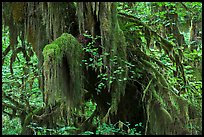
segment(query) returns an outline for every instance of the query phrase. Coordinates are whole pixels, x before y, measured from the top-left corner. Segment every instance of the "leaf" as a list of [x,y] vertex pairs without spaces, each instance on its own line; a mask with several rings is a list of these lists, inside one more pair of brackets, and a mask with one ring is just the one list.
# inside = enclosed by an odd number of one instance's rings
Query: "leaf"
[[93,58],[89,58],[90,61],[93,61]]
[[123,122],[119,121],[118,125],[119,124],[118,126],[121,130],[123,127]]
[[113,81],[111,80],[110,79],[109,84],[112,84]]
[[126,29],[132,26],[135,26],[136,23],[131,22],[129,23],[128,23],[124,26]]
[[86,131],[81,134],[83,135],[90,135],[94,134],[94,133],[90,131]]
[[131,129],[130,131],[129,127],[127,132],[130,133]]
[[105,52],[104,54],[105,56],[110,55],[109,53]]
[[169,21],[166,25],[165,23],[165,27],[169,26],[170,24],[170,23]]

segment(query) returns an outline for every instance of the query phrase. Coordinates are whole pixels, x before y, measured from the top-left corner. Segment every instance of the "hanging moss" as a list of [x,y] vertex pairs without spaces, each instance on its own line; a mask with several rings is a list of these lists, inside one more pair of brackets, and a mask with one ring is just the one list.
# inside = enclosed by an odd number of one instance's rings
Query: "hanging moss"
[[[165,134],[163,135],[170,134],[191,134],[195,131],[193,128],[189,129],[188,125],[192,125],[195,124],[199,125],[199,123],[197,123],[193,120],[189,118],[191,117],[189,106],[192,106],[190,102],[189,102],[183,98],[175,94],[171,89],[167,82],[164,82],[167,84],[159,84],[159,81],[163,81],[163,78],[158,75],[158,73],[156,69],[153,69],[153,66],[147,65],[146,62],[145,65],[149,68],[151,73],[155,73],[157,75],[155,75],[157,79],[153,80],[152,84],[150,85],[149,92],[146,93],[145,97],[147,102],[146,105],[146,109],[147,121],[146,130],[145,134]],[[196,111],[194,112],[197,114],[200,112]],[[197,118],[201,116],[196,116]],[[196,108],[195,106],[192,108]]]
[[11,3],[11,9],[13,16],[14,22],[17,23],[22,23],[22,22],[25,17],[24,13],[25,15],[25,3],[23,2],[13,2],[15,3]]
[[[155,64],[149,62],[144,60],[145,59],[139,59],[144,66],[143,66],[147,71],[151,73],[151,74],[152,75],[147,77],[152,77],[153,81],[149,86],[148,91],[145,91],[145,95],[143,100],[146,100],[146,114],[147,116],[145,134],[165,134],[163,135],[170,134],[193,134],[196,130],[192,128],[194,127],[189,128],[189,125],[195,125],[199,127],[199,123],[195,122],[189,109],[192,104],[180,96],[174,93],[171,87],[168,83],[160,73],[158,69],[156,69]],[[196,114],[200,114],[200,112],[196,110],[193,112]],[[197,115],[196,118],[201,119],[201,118],[202,117]],[[198,108],[194,106],[191,108]]]
[[[100,43],[103,47],[103,49],[101,54],[107,53],[110,55],[108,56],[103,56],[103,64],[104,68],[108,68],[104,71],[108,76],[108,80],[106,84],[107,89],[111,94],[111,110],[112,114],[113,112],[117,113],[118,105],[120,101],[121,96],[125,94],[126,82],[123,78],[127,78],[127,67],[126,67],[124,62],[127,61],[126,52],[126,46],[127,46],[125,38],[123,33],[120,29],[117,19],[116,3],[109,2],[107,3],[102,3],[94,2],[92,3],[77,3],[77,10],[79,26],[79,30],[81,34],[87,31],[93,36],[95,37],[95,35],[100,35],[101,39]],[[118,69],[119,66],[123,71],[121,74],[116,74],[112,73]],[[117,61],[117,65],[114,65],[113,61],[110,60],[115,58]],[[111,83],[110,81],[110,77],[114,77],[116,80]]]
[[[110,53],[110,57],[104,57],[104,65],[108,66],[111,69],[106,72],[109,76],[110,77],[116,77],[116,82],[115,80],[111,86],[109,80],[107,85],[108,85],[109,89],[111,89],[112,100],[111,107],[111,112],[113,113],[117,113],[118,105],[120,101],[121,96],[125,95],[126,82],[123,78],[127,78],[127,71],[128,71],[126,66],[125,63],[127,61],[126,48],[127,46],[126,41],[124,35],[119,26],[117,18],[116,5],[115,3],[109,3],[107,4],[100,4],[101,8],[104,6],[106,10],[105,12],[101,12],[99,15],[100,15],[100,19],[99,19],[101,23],[100,30],[101,28],[102,43],[104,47],[105,47],[103,52],[107,52]],[[123,71],[121,74],[113,75],[115,73],[112,73],[118,69],[120,66]],[[117,65],[114,65],[112,61],[109,60],[115,58],[113,57],[117,57]]]
[[[71,24],[77,24],[73,18],[75,17],[75,8],[69,3],[43,3],[35,2],[33,3],[26,3],[26,6],[22,3],[3,5],[3,11],[4,23],[9,26],[11,38],[11,45],[15,45],[17,42],[17,36],[22,33],[32,45],[39,59],[39,70],[42,66],[43,54],[45,58],[44,65],[45,86],[46,104],[54,105],[58,102],[65,100],[69,106],[77,106],[81,99],[83,86],[82,75],[80,64],[82,56],[82,48],[72,35],[66,34],[61,35],[64,31],[69,33],[72,29],[76,35],[78,32]],[[111,55],[103,57],[103,63],[109,78],[112,76],[117,79],[110,85],[110,78],[106,85],[111,95],[111,108],[107,111],[117,114],[118,106],[122,96],[128,91],[126,88],[126,80],[122,80],[127,77],[127,69],[124,62],[127,61],[126,48],[127,46],[123,32],[120,30],[117,19],[116,3],[104,3],[95,2],[91,3],[78,3],[77,10],[80,33],[84,33],[87,30],[92,36],[100,35],[101,37],[100,45],[104,46],[102,53],[108,52]],[[144,97],[146,110],[146,133],[153,134],[193,134],[194,129],[186,126],[195,125],[202,127],[200,122],[202,122],[201,109],[195,109],[196,107],[173,93],[168,83],[158,70],[159,66],[155,67],[149,63],[138,59],[141,64],[144,64],[144,68],[150,73],[143,79],[139,81],[144,84],[149,77],[154,78],[154,82],[150,85]],[[118,69],[120,66],[124,71],[120,74],[114,75],[114,71]],[[115,65],[110,60],[116,57],[117,65]],[[22,28],[17,28],[17,23],[22,25],[22,21],[24,25]],[[138,51],[134,54],[139,57],[140,55]],[[162,41],[159,36],[157,41]],[[52,44],[45,45],[50,42]],[[145,60],[147,58],[140,57]],[[72,16],[67,16],[72,13]],[[103,106],[106,103],[102,102]],[[53,118],[49,120],[54,121]],[[41,52],[44,47],[43,53]]]
[[45,60],[43,65],[44,65],[45,87],[45,91],[48,97],[48,103],[51,104],[55,104],[55,102],[57,102],[61,100],[65,100],[68,104],[68,105],[72,107],[72,106],[76,107],[80,101],[82,96],[82,91],[83,89],[81,63],[80,65],[82,58],[82,49],[80,45],[76,39],[71,35],[66,33],[65,32],[62,36],[58,38],[50,44],[46,45],[43,51],[44,58]]

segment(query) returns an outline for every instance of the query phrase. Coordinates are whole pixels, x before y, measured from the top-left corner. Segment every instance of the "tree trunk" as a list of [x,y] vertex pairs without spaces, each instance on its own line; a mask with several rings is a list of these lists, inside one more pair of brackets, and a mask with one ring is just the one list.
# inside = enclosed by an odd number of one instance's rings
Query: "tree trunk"
[[[128,44],[123,32],[120,28],[118,21],[116,8],[117,4],[113,2],[88,2],[72,3],[68,2],[62,3],[55,3],[45,2],[41,3],[35,2],[30,3],[8,3],[4,9],[5,20],[5,25],[9,25],[11,36],[11,44],[13,49],[15,47],[17,36],[21,34],[20,32],[25,35],[23,40],[27,39],[32,45],[35,52],[39,60],[39,73],[43,75],[40,80],[40,86],[44,96],[44,102],[46,106],[44,113],[34,119],[48,128],[56,128],[60,122],[65,125],[69,123],[71,112],[77,109],[79,110],[81,105],[88,99],[93,98],[97,105],[97,107],[92,116],[87,120],[83,121],[82,128],[87,129],[86,126],[92,122],[93,118],[99,116],[100,121],[114,124],[119,121],[126,122],[130,122],[132,127],[140,122],[143,124],[143,128],[137,130],[141,130],[143,134],[191,134],[192,130],[184,126],[194,124],[190,119],[200,118],[200,113],[184,99],[173,92],[169,84],[161,73],[162,69],[158,64],[150,63],[154,60],[136,47]],[[145,24],[139,21],[134,24],[143,27],[160,42],[163,48],[168,55],[174,51],[172,45],[167,42],[159,35],[148,28]],[[33,119],[34,113],[30,113],[24,126],[25,128]],[[96,67],[84,65],[81,60],[85,60]],[[96,49],[96,53],[86,51],[92,42],[90,50]],[[98,63],[102,60],[102,64],[94,64],[93,60]],[[196,115],[192,115],[191,111],[197,111]],[[177,42],[182,45],[180,37]],[[179,59],[176,65],[182,64]],[[28,133],[26,130],[22,133]],[[5,13],[9,13],[7,17]],[[83,34],[87,34],[86,38]],[[11,13],[7,12],[11,10]]]

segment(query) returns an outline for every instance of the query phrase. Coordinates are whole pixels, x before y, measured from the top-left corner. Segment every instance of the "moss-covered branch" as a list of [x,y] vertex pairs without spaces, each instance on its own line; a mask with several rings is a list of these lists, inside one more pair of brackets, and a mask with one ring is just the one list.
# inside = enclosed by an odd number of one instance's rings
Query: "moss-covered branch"
[[[143,26],[145,31],[143,32],[146,33],[150,34],[150,36],[156,38],[157,41],[161,43],[158,45],[162,47],[165,52],[169,57],[172,61],[172,62],[177,64],[175,65],[180,69],[182,77],[183,77],[184,84],[186,84],[186,79],[184,71],[183,66],[180,59],[182,57],[179,57],[183,55],[181,55],[181,51],[179,55],[178,55],[174,49],[175,45],[174,44],[169,42],[169,41],[165,39],[156,32],[153,30],[147,25],[141,21],[136,17],[135,16],[124,13],[120,13],[122,12],[118,13],[119,17],[123,18],[124,20],[124,18],[132,22],[136,22],[134,23],[139,26]],[[147,39],[149,39],[148,37]],[[178,69],[177,70],[178,72]]]

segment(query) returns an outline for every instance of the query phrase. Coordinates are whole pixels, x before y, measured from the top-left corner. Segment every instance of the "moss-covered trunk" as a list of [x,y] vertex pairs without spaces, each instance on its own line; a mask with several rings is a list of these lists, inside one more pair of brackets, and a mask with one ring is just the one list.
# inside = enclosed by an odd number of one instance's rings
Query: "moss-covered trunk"
[[[104,114],[106,114],[109,108],[113,112],[117,113],[118,107],[118,103],[120,102],[121,96],[123,96],[125,92],[126,80],[122,80],[127,77],[127,69],[124,62],[127,61],[126,49],[127,45],[124,35],[119,26],[117,18],[116,3],[110,3],[88,2],[86,3],[77,3],[77,9],[79,25],[79,29],[81,34],[87,32],[93,36],[100,36],[101,38],[98,45],[98,49],[102,47],[100,55],[107,54],[109,56],[103,56],[103,61],[102,72],[108,75],[108,79],[105,83],[105,87],[103,91],[105,91],[97,95],[96,94],[97,83],[100,81],[95,77],[101,73],[99,68],[94,72],[90,69],[88,70],[90,75],[95,73],[95,76],[91,75],[91,79],[95,79],[95,81],[92,80],[93,83],[88,83],[91,85],[86,89],[90,92],[95,95],[96,101],[99,109],[106,108]],[[116,74],[114,73],[118,68],[119,67],[124,71],[120,74]],[[117,65],[113,64],[113,59],[117,60]],[[106,98],[102,97],[104,93],[107,94]],[[114,80],[110,78],[114,78],[113,77],[121,80]],[[106,105],[109,102],[111,102],[111,106]],[[95,85],[95,88],[90,86]]]
[[[70,33],[75,37],[78,33],[78,27],[75,14],[76,12],[76,8],[73,3],[67,2],[53,3],[55,2],[4,2],[3,5],[3,13],[2,11],[4,25],[9,27],[10,41],[10,47],[13,52],[20,46],[25,52],[28,57],[33,56],[33,53],[30,47],[31,46],[38,58],[38,69],[39,87],[43,95],[43,99],[44,103],[47,103],[47,108],[44,109],[44,113],[51,113],[52,107],[48,106],[47,97],[46,93],[44,89],[45,85],[45,79],[43,73],[44,68],[43,65],[44,60],[43,53],[43,49],[45,45],[50,43],[60,36],[65,32]],[[29,117],[29,122],[23,121],[24,125],[23,129],[22,134],[26,134],[31,131],[26,132],[26,126],[28,126],[32,120],[31,121]],[[19,36],[23,44],[21,46],[17,40]],[[48,124],[52,118],[49,115],[50,119],[46,119]],[[27,114],[31,114],[32,118],[33,112],[27,112]],[[43,123],[38,123],[42,120],[37,122],[40,126]],[[12,63],[10,66],[12,73]],[[63,57],[67,58],[67,56]],[[26,48],[28,51],[27,53]]]
[[[8,3],[4,9],[4,23],[10,28],[11,44],[12,48],[15,49],[16,41],[18,35],[22,36],[24,41],[26,38],[32,45],[34,50],[38,57],[40,74],[44,74],[41,78],[41,86],[44,96],[44,102],[47,106],[44,110],[44,115],[41,115],[41,120],[44,119],[48,128],[53,128],[59,125],[65,125],[75,118],[70,119],[69,114],[81,105],[85,99],[92,99],[96,102],[97,107],[92,116],[82,124],[82,128],[92,121],[94,116],[99,116],[100,121],[114,124],[119,121],[126,122],[130,122],[132,126],[141,122],[143,123],[142,134],[193,134],[192,124],[196,124],[201,125],[198,120],[202,119],[198,110],[193,106],[181,97],[172,92],[172,88],[162,74],[162,67],[155,63],[150,63],[156,61],[134,46],[128,45],[124,34],[119,25],[117,16],[116,3],[110,2],[91,2],[69,3],[52,3],[46,2],[40,3],[34,2],[32,3]],[[86,43],[79,44],[76,38],[77,36],[82,37],[84,33],[90,35],[94,38],[99,37],[93,46],[97,49],[97,54],[103,62],[94,68],[83,64],[81,60],[92,60],[96,57],[89,52],[83,51],[90,44]],[[167,42],[160,36],[138,20],[135,25],[144,27],[146,32],[151,32],[151,36],[160,43],[168,55],[173,51],[173,46]],[[29,113],[25,122],[24,127],[30,124],[30,119],[33,113]],[[178,60],[176,66],[182,63]],[[103,86],[98,90],[101,82]],[[175,60],[174,53],[171,57]],[[197,115],[192,115],[195,110]],[[192,126],[190,129],[185,126]],[[105,75],[101,78],[97,76]],[[28,133],[24,129],[23,133]]]

